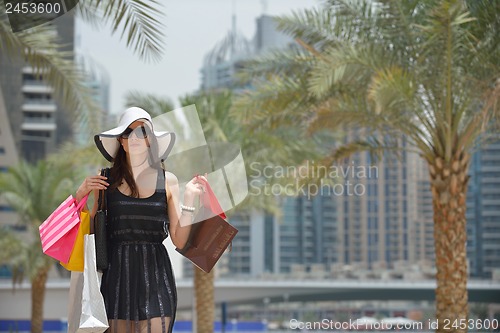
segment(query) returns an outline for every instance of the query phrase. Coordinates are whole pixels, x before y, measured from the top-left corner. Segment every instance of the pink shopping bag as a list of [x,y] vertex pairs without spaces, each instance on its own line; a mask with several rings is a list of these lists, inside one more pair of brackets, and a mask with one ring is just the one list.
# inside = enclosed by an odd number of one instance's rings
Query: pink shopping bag
[[88,194],[77,204],[76,199],[71,195],[40,225],[39,230],[43,253],[52,257],[64,263],[68,263],[76,240],[80,223],[80,212],[84,206],[88,198]]

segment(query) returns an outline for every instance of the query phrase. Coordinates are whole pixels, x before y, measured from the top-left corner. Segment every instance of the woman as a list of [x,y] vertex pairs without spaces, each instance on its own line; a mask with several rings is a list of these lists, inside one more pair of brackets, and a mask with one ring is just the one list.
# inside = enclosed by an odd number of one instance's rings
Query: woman
[[[101,289],[104,299],[111,333],[137,332],[160,333],[171,332],[175,318],[177,300],[175,283],[169,256],[162,242],[169,234],[174,245],[179,248],[183,248],[188,238],[194,210],[194,203],[197,196],[204,191],[203,184],[205,177],[195,177],[186,184],[182,203],[179,207],[179,186],[176,177],[160,168],[175,142],[175,133],[153,131],[153,126],[150,115],[142,109],[133,107],[128,109],[122,114],[118,127],[95,136],[96,145],[105,158],[112,162],[109,179],[100,175],[87,177],[77,191],[76,197],[78,201],[93,190],[96,199],[100,190],[106,190],[107,208],[107,230],[110,253],[108,269],[103,274]],[[91,216],[95,215],[98,206],[94,204]]]

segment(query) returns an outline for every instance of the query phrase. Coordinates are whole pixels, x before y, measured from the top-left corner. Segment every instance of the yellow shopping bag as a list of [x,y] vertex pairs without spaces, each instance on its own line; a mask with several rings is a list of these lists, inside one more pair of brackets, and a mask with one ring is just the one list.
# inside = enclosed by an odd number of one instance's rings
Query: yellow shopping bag
[[68,263],[59,262],[63,267],[70,271],[77,271],[84,272],[84,235],[90,233],[90,215],[88,211],[82,211],[80,214],[81,221],[76,240]]

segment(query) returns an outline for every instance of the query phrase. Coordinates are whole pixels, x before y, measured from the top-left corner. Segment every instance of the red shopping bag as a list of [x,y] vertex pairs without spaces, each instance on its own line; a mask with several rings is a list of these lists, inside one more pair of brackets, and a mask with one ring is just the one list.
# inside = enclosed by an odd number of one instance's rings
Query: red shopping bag
[[210,272],[224,252],[230,245],[238,230],[226,221],[226,216],[209,184],[201,178],[197,178],[201,181],[203,181],[206,192],[201,195],[200,201],[201,201],[200,209],[194,221],[201,221],[191,225],[190,233],[187,241],[185,245],[182,249],[176,248],[178,252],[188,259],[199,268],[206,272]]
[[78,232],[80,223],[80,213],[88,198],[88,194],[78,204],[74,197],[71,195],[40,225],[39,230],[43,253],[52,257],[64,263],[68,263],[73,249]]
[[226,217],[225,213],[221,207],[219,202],[215,195],[215,194],[212,189],[208,182],[204,181],[202,177],[198,175],[197,177],[198,181],[203,182],[206,193],[205,193],[200,197],[201,203],[205,208],[224,219],[226,219]]

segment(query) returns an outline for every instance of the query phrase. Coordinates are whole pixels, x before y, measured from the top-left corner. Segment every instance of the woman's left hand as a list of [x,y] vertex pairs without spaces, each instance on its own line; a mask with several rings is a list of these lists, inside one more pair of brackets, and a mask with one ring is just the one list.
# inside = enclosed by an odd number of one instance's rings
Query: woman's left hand
[[204,176],[200,175],[194,177],[186,184],[185,191],[185,195],[194,199],[194,197],[198,196],[206,191],[205,186],[206,183],[208,183],[207,178],[207,174],[206,172]]

